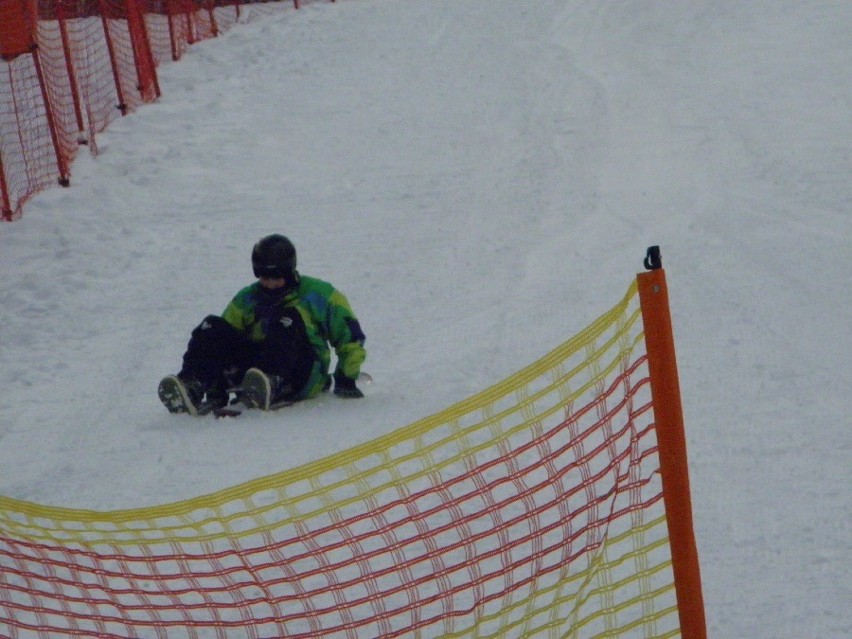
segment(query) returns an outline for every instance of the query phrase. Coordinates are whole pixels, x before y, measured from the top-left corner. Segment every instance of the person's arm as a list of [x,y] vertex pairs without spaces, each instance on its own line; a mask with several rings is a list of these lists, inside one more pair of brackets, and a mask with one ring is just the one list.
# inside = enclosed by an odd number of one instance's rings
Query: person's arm
[[328,331],[329,341],[334,349],[337,356],[337,364],[333,375],[335,384],[334,389],[335,395],[346,398],[358,398],[363,397],[363,393],[358,388],[356,382],[366,355],[364,344],[366,337],[346,297],[341,292],[334,290],[329,299],[328,318]]
[[224,310],[221,317],[238,331],[247,337],[252,338],[253,336],[254,313],[248,301],[250,295],[248,287],[237,293]]

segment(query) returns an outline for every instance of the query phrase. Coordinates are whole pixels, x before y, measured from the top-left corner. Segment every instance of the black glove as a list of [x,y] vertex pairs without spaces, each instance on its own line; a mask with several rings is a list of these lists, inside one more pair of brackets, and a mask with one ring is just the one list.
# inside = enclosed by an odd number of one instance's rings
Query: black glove
[[357,388],[355,380],[347,377],[340,372],[336,372],[334,375],[334,394],[339,397],[344,398],[360,398],[364,397],[363,393]]

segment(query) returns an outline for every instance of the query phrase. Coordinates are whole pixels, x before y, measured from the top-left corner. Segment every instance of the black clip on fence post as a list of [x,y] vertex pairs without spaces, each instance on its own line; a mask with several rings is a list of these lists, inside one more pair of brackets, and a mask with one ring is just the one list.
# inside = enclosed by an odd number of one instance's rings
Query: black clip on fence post
[[660,250],[659,246],[655,245],[648,248],[644,262],[644,267],[648,270],[656,270],[662,268],[662,263]]

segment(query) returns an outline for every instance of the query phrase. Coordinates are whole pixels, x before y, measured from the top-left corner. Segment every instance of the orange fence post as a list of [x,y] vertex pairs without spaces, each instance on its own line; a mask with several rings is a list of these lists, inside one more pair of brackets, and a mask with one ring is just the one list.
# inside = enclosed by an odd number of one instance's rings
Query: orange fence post
[[694,535],[683,415],[666,281],[658,246],[649,247],[645,262],[647,272],[636,275],[644,328],[656,433],[658,442],[663,492],[671,552],[682,639],[706,639],[706,625],[697,549]]
[[12,219],[13,215],[3,164],[2,154],[0,152],[0,220],[9,221]]
[[98,0],[100,9],[100,14],[106,43],[116,90],[116,94],[118,102],[116,106],[124,117],[128,111],[128,107],[125,98],[118,67],[115,50],[107,17],[111,17],[116,11],[119,11],[119,17],[123,17],[119,8],[112,12],[106,0]]
[[83,119],[79,89],[73,65],[71,48],[69,40],[68,31],[65,18],[62,11],[57,10],[57,19],[65,61],[65,65],[69,83],[69,88],[74,109],[77,124],[78,134],[86,129]]
[[57,167],[59,173],[58,182],[61,185],[66,187],[70,185],[70,172],[67,159],[62,151],[59,141],[55,120],[54,112],[52,108],[40,59],[37,51],[32,52],[33,61],[42,95],[42,98],[45,110],[45,116],[48,124],[48,128],[56,157]]
[[160,93],[155,64],[150,45],[142,11],[137,0],[126,0],[126,15],[137,78],[137,85],[142,101],[151,101],[160,97]]

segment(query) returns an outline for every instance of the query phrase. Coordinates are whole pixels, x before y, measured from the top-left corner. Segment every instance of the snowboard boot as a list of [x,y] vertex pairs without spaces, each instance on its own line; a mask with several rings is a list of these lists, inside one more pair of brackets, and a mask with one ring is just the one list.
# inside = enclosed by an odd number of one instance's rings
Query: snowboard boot
[[284,382],[283,378],[272,375],[268,375],[259,369],[251,368],[245,374],[241,387],[241,398],[246,407],[267,410],[288,402],[292,395],[292,387]]
[[198,408],[202,403],[204,395],[204,390],[200,382],[195,380],[183,379],[176,375],[168,375],[159,382],[158,393],[159,399],[171,413],[187,413],[191,415],[198,415]]

